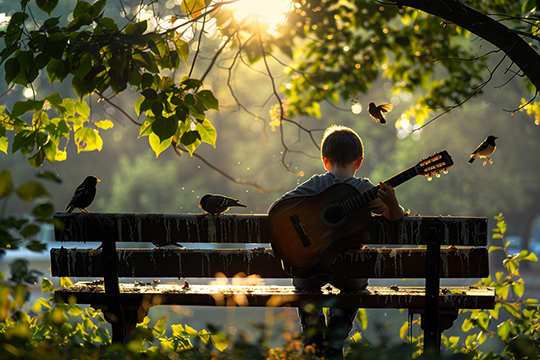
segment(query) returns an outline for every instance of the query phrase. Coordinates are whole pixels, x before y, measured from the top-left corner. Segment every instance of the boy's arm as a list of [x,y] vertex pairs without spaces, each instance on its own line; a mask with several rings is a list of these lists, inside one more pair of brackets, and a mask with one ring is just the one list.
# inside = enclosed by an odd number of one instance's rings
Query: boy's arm
[[393,187],[387,184],[381,182],[379,183],[378,198],[387,206],[381,214],[382,215],[389,220],[394,221],[401,219],[404,215],[404,209],[400,206],[394,191]]

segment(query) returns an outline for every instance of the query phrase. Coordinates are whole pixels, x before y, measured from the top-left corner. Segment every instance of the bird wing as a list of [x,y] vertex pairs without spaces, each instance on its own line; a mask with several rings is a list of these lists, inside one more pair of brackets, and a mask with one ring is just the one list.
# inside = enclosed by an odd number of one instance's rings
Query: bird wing
[[73,196],[70,201],[69,205],[65,208],[67,209],[72,206],[74,202],[78,199],[82,197],[88,193],[88,187],[84,184],[82,184],[77,187]]
[[390,112],[393,108],[393,104],[381,104],[383,105],[379,105],[378,107],[382,112],[387,113],[385,112]]
[[483,142],[475,149],[471,155],[477,154],[478,153],[485,149],[488,145],[485,141]]

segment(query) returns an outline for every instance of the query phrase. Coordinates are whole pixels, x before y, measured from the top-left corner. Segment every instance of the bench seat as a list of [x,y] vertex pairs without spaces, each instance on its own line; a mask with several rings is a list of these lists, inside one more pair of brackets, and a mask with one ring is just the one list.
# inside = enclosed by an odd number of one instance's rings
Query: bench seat
[[[123,304],[150,306],[160,305],[211,306],[241,306],[280,307],[287,306],[296,307],[311,302],[315,302],[340,307],[385,308],[410,309],[423,309],[425,305],[425,288],[410,286],[370,286],[365,290],[358,293],[351,293],[343,292],[329,285],[318,292],[304,292],[296,290],[293,286],[265,285],[234,285],[230,284],[214,285],[203,285],[191,284],[186,288],[181,284],[164,284],[154,282],[141,284],[133,283],[120,283],[120,299]],[[469,286],[467,287],[442,287],[439,296],[439,309],[489,309],[494,308],[494,288]],[[78,282],[72,286],[55,290],[55,302],[65,302],[70,298],[81,304],[106,304],[107,300],[103,282]],[[258,281],[249,277],[246,281]]]

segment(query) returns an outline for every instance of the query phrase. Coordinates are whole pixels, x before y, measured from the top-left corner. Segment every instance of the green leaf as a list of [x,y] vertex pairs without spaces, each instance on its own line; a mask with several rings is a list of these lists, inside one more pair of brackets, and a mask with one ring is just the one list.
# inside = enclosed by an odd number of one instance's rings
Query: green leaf
[[178,122],[175,118],[171,117],[170,118],[166,118],[162,116],[156,119],[152,124],[152,131],[159,137],[160,141],[165,141],[163,140],[169,139],[175,134],[178,127]]
[[182,0],[181,5],[181,7],[185,14],[189,15],[193,17],[196,17],[200,15],[200,11],[205,8],[206,5],[204,0]]
[[0,151],[1,151],[7,154],[8,144],[8,138],[5,136],[0,136]]
[[33,214],[39,218],[44,218],[51,217],[54,213],[54,207],[52,204],[48,203],[44,203],[37,205],[32,211]]
[[216,99],[211,91],[207,90],[203,90],[199,92],[194,96],[198,99],[197,100],[201,101],[206,108],[215,110],[220,111],[219,107],[219,103],[217,99]]
[[489,251],[488,249],[488,253],[492,253],[491,252],[496,250],[500,250],[503,248],[499,246],[490,246]]
[[65,68],[65,65],[63,61],[59,59],[51,59],[47,65],[46,68],[47,74],[49,81],[50,85],[57,81],[61,82],[67,77],[68,73]]
[[522,13],[525,14],[532,11],[537,5],[537,0],[528,0],[524,2],[522,6]]
[[58,0],[36,0],[36,4],[40,10],[47,13],[50,16],[52,12],[56,7],[58,3]]
[[228,346],[229,341],[226,335],[220,332],[213,334],[211,336],[212,343],[216,348],[218,351],[223,352]]
[[512,327],[509,319],[506,321],[498,325],[497,329],[497,333],[499,336],[503,341],[507,339],[510,333],[510,331]]
[[114,123],[112,121],[108,120],[101,120],[103,121],[96,122],[95,125],[100,128],[106,130],[114,127]]
[[147,136],[153,133],[152,129],[152,125],[155,120],[156,120],[155,117],[147,117],[141,126],[139,136],[139,138],[143,136]]
[[154,151],[156,155],[156,158],[165,150],[171,145],[171,140],[170,138],[163,141],[162,142],[156,134],[152,133],[149,136],[149,142],[151,147]]
[[356,316],[356,317],[359,321],[361,325],[364,330],[367,328],[368,324],[368,320],[367,313],[365,309],[360,308],[357,313]]
[[512,316],[518,319],[521,319],[522,317],[520,311],[519,313],[519,308],[516,304],[502,303],[503,308]]
[[526,305],[531,306],[536,305],[538,304],[538,300],[537,299],[529,298],[530,299],[526,299]]
[[103,141],[100,135],[99,136],[99,131],[91,128],[81,128],[75,132],[75,142],[78,148],[78,152],[85,151],[92,151],[96,150],[101,151],[103,145]]
[[32,181],[18,187],[16,191],[18,196],[25,201],[32,201],[37,198],[43,196],[51,196],[50,194],[43,185],[34,181]]
[[183,59],[185,64],[187,65],[187,61],[189,56],[189,45],[184,41],[179,39],[175,41],[176,50],[179,56]]
[[30,237],[39,233],[41,229],[40,226],[33,224],[28,224],[30,225],[26,225],[20,232],[21,235],[25,238],[26,238]]
[[201,137],[198,131],[186,131],[182,136],[180,140],[180,141],[186,148],[190,154],[191,156],[195,150],[201,142]]
[[73,285],[73,282],[67,277],[61,277],[60,280],[60,286],[63,287],[69,287]]
[[58,177],[53,173],[49,171],[43,171],[42,173],[38,173],[37,176],[38,177],[44,179],[53,181],[57,183],[62,183],[62,179]]
[[399,333],[401,339],[404,340],[407,333],[407,331],[409,327],[409,323],[406,321],[401,327]]
[[5,74],[5,80],[6,84],[10,84],[20,72],[21,66],[19,62],[16,58],[11,58],[6,61],[4,66]]
[[84,117],[88,118],[90,116],[91,110],[88,104],[84,101],[76,101],[75,104],[75,108],[78,114],[79,114]]
[[48,293],[53,291],[53,284],[50,280],[46,278],[42,278],[41,287],[42,292],[47,293]]
[[165,318],[161,318],[156,324],[152,330],[152,334],[157,338],[162,337],[165,333],[166,329],[165,322],[166,321]]
[[531,252],[526,256],[521,259],[523,260],[533,262],[538,262],[538,258],[537,258],[536,254]]
[[[151,100],[156,100],[158,96],[157,93],[154,89],[148,88],[143,91],[142,90],[142,94],[146,99]],[[144,82],[144,79],[143,80]]]
[[216,143],[217,133],[215,129],[209,120],[205,119],[202,123],[198,123],[195,128],[198,132],[200,136],[201,141],[207,142],[208,143],[215,147]]
[[5,169],[0,172],[0,198],[6,197],[6,196],[10,195],[13,191],[13,185],[11,173],[9,170]]

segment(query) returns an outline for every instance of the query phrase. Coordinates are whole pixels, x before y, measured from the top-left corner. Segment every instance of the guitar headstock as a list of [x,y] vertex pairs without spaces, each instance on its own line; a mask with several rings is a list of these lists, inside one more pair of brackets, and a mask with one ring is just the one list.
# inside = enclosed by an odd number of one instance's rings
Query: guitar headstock
[[431,181],[433,175],[439,177],[441,172],[447,173],[448,168],[454,165],[453,161],[451,157],[445,149],[420,161],[415,167],[418,175],[428,176],[428,181]]

